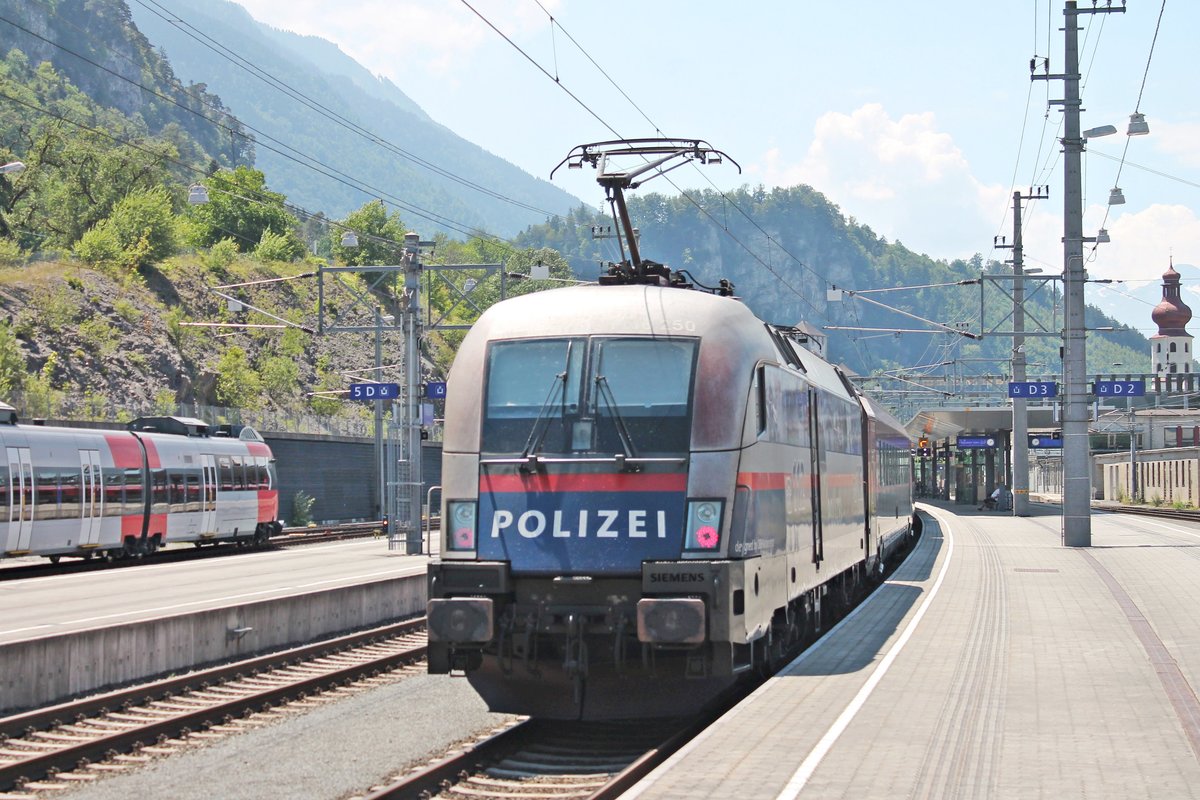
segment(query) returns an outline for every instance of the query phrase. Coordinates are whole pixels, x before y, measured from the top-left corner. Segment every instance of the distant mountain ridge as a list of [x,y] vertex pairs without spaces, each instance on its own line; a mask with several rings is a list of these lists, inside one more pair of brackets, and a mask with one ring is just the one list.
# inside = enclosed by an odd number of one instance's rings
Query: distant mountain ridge
[[242,124],[228,113],[220,98],[207,91],[204,85],[184,86],[166,59],[152,47],[132,21],[126,0],[65,0],[33,2],[26,0],[0,0],[0,57],[14,49],[22,52],[32,66],[47,62],[99,106],[112,109],[130,118],[130,126],[152,136],[164,136],[177,142],[184,161],[214,160],[220,166],[248,165],[254,162],[254,140],[247,136]]
[[[163,49],[178,75],[216,91],[239,119],[267,136],[258,136],[256,166],[267,174],[272,187],[299,205],[337,218],[377,197],[400,209],[407,225],[424,233],[447,229],[457,235],[473,228],[507,236],[581,204],[579,200],[462,138],[432,120],[393,83],[376,77],[328,41],[275,29],[255,21],[242,7],[226,0],[157,0],[154,4],[133,3],[133,20],[154,45]],[[238,56],[287,85],[285,89],[271,87],[238,62]],[[370,132],[366,137],[352,131],[356,125]],[[372,141],[372,134],[392,147]]]

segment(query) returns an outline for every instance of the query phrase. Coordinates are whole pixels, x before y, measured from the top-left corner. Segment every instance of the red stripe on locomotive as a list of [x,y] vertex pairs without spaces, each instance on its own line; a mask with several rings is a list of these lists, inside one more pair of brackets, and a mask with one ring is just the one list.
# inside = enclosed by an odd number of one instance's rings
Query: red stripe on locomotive
[[480,492],[513,492],[526,493],[535,492],[681,492],[686,490],[687,477],[684,473],[661,474],[637,474],[623,473],[601,474],[556,474],[531,473],[512,475],[483,475],[480,479]]

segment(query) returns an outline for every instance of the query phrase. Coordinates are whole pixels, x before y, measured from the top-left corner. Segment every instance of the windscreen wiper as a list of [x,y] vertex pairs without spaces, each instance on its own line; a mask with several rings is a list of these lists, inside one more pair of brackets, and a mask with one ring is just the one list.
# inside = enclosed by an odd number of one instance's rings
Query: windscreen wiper
[[567,372],[563,371],[554,376],[549,392],[539,411],[521,455],[524,458],[528,459],[540,448],[548,430],[551,418],[548,412],[560,390],[562,391],[564,403]]
[[637,454],[627,427],[618,407],[609,384],[605,376],[597,374],[595,381],[598,393],[610,410],[626,458],[635,458]]

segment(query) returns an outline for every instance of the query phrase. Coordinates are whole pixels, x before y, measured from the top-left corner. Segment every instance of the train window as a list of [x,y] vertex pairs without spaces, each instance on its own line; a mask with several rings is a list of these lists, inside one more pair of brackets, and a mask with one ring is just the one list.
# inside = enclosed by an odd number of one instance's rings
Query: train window
[[144,500],[143,493],[143,474],[141,468],[126,468],[123,472],[125,513],[141,513]]
[[187,501],[184,476],[181,471],[173,470],[169,470],[167,474],[167,496],[171,512],[180,512],[186,510],[186,503]]
[[811,446],[809,422],[810,395],[808,385],[798,376],[774,366],[763,366],[761,376],[765,386],[759,391],[764,430],[761,435],[770,441],[805,447]]
[[105,502],[104,500],[103,516],[119,516],[123,513],[124,489],[122,469],[105,467],[102,471]]
[[[7,465],[0,465],[0,508],[7,508],[9,504],[9,483],[10,477],[9,470]],[[4,519],[7,520],[6,516]]]
[[536,339],[493,343],[489,348],[481,448],[487,453],[520,453],[527,449],[563,452],[570,450],[574,422],[579,420],[586,339]]
[[151,470],[151,500],[153,513],[166,513],[170,503],[170,493],[167,473],[165,469],[158,468]]
[[271,488],[277,485],[276,466],[273,460],[268,459],[267,463],[268,487],[266,488]]
[[232,491],[233,487],[233,481],[232,462],[230,456],[220,456],[218,459],[219,483],[221,492]]
[[255,456],[254,460],[257,476],[257,489],[262,490],[270,489],[270,480],[267,465],[268,460],[266,456]]
[[37,468],[34,474],[36,486],[35,519],[53,519],[58,517],[59,511],[59,473],[57,469],[51,468]]
[[[667,453],[685,452],[689,449],[693,376],[697,349],[696,340],[615,339],[599,338],[593,342],[592,369],[587,382],[592,389],[588,406],[596,421],[595,440],[591,444],[595,451],[611,453],[625,450],[626,454]],[[622,441],[622,425],[628,433],[627,441]]]
[[834,395],[822,392],[817,395],[818,424],[820,428],[822,442],[827,451],[851,454],[858,454],[862,452],[861,423],[861,409],[858,404]]
[[246,473],[243,461],[243,457],[239,455],[235,455],[231,457],[232,459],[232,486],[235,491],[241,491],[247,489]]
[[535,339],[493,343],[489,350],[481,449],[485,453],[578,453],[591,452],[637,454],[687,451],[690,432],[693,377],[698,346],[695,339],[669,339],[596,337],[592,339]]
[[200,507],[201,499],[200,475],[199,471],[193,470],[185,474],[185,483],[187,510],[192,511],[198,511],[202,509]]
[[60,476],[60,495],[61,511],[63,518],[75,518],[80,516],[80,491],[81,471],[77,469],[66,469]]

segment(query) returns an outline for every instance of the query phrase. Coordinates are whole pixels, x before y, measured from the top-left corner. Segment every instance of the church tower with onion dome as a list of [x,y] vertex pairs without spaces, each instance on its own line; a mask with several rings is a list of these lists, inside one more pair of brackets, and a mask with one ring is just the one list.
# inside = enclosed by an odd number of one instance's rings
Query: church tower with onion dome
[[1173,259],[1168,269],[1163,275],[1163,299],[1152,311],[1152,319],[1158,326],[1158,333],[1151,337],[1151,370],[1155,374],[1191,373],[1194,355],[1192,349],[1193,337],[1185,329],[1192,316],[1192,311],[1181,298],[1180,274],[1173,269]]

